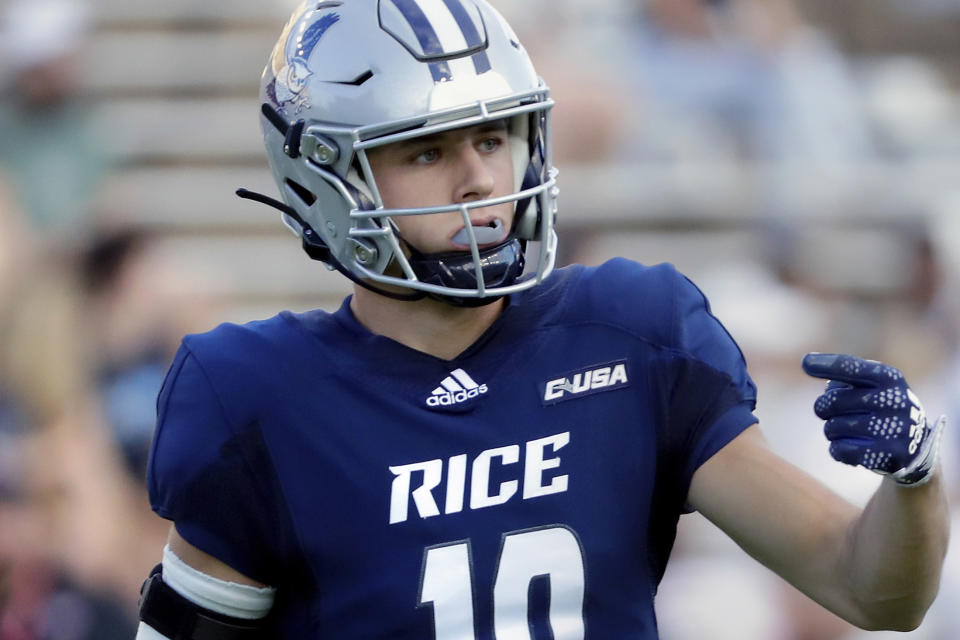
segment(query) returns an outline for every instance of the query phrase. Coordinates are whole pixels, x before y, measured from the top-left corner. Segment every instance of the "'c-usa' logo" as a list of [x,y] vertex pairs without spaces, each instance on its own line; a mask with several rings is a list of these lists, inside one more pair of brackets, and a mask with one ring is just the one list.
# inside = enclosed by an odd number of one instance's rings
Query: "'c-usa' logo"
[[297,41],[297,46],[295,55],[287,60],[286,65],[276,73],[274,92],[278,103],[282,107],[291,104],[295,105],[297,114],[303,109],[311,106],[308,94],[304,92],[308,80],[313,74],[309,67],[308,61],[315,48],[328,29],[340,20],[340,15],[336,13],[330,13],[325,15],[304,31]]

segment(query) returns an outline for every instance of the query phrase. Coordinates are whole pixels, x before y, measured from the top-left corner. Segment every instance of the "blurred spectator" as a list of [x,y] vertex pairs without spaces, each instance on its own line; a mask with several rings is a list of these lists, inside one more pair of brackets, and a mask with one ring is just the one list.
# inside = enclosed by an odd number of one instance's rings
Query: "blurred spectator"
[[106,159],[102,141],[104,137],[95,120],[92,109],[79,94],[80,82],[78,59],[89,27],[88,7],[79,0],[10,0],[0,15],[0,137],[0,167],[11,175],[33,227],[60,240],[65,240],[84,229],[88,215],[88,206],[105,170]]
[[145,480],[146,464],[156,419],[156,398],[167,370],[182,336],[199,326],[207,326],[207,320],[198,318],[207,312],[207,305],[194,297],[188,300],[179,292],[186,278],[169,260],[169,255],[157,251],[153,237],[138,229],[121,227],[102,231],[93,237],[83,254],[80,267],[88,339],[86,356],[91,363],[99,396],[113,440],[122,453],[131,478],[140,484]]
[[146,466],[156,418],[156,398],[181,336],[209,323],[209,306],[197,296],[186,294],[186,277],[172,254],[159,248],[156,238],[143,230],[120,226],[98,231],[83,250],[79,264],[80,291],[84,302],[80,322],[84,337],[84,360],[89,363],[91,383],[100,411],[102,427],[96,447],[89,448],[86,456],[103,464],[101,491],[116,497],[111,523],[123,522],[112,542],[116,547],[105,563],[109,570],[108,579],[131,606],[136,604],[137,589],[156,561],[156,550],[164,545],[170,524],[156,517],[149,506],[145,488]]
[[91,338],[88,355],[94,363],[96,382],[101,398],[105,416],[113,437],[133,478],[140,482],[145,478],[147,459],[155,421],[155,399],[172,356],[170,340],[165,331],[166,319],[150,302],[156,298],[156,288],[136,273],[146,239],[135,231],[110,234],[95,240],[85,253],[82,268],[83,281]]
[[734,159],[802,163],[806,167],[842,165],[864,157],[872,150],[865,119],[845,60],[825,36],[804,22],[790,0],[646,0],[640,2],[641,20],[636,30],[631,60],[639,100],[647,106],[647,116],[640,125],[636,150],[628,150],[628,155],[673,160]]
[[0,636],[3,640],[130,639],[132,610],[113,595],[129,588],[122,580],[118,562],[129,563],[123,549],[124,505],[129,498],[115,484],[117,466],[98,422],[98,410],[90,390],[82,356],[77,291],[56,259],[28,250],[30,237],[9,194],[0,189]]
[[56,551],[57,503],[61,498],[38,474],[43,465],[50,464],[36,437],[8,423],[0,415],[0,446],[4,458],[0,467],[15,459],[20,475],[4,474],[0,478],[0,637],[4,640],[130,640],[136,630],[129,610],[104,591],[76,581],[58,560]]

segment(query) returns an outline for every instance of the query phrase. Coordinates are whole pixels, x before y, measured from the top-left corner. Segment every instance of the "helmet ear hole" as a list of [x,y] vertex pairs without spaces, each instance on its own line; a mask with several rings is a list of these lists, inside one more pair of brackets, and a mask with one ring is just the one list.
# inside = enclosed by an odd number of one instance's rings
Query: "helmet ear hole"
[[360,210],[369,211],[376,209],[376,205],[374,203],[362,190],[358,188],[348,180],[342,181],[347,190],[357,203]]
[[347,179],[342,181],[345,187],[357,204],[360,210],[373,211],[376,207],[367,182],[364,178],[364,172],[358,157],[354,157],[347,175]]
[[289,188],[303,203],[307,207],[311,206],[315,203],[317,199],[316,195],[298,183],[288,178],[284,181]]

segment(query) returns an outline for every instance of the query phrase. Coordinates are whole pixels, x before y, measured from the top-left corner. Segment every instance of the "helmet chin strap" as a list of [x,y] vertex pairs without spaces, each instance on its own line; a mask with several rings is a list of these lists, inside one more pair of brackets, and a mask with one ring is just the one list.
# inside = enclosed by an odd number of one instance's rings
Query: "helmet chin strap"
[[[451,288],[468,289],[476,287],[476,265],[471,253],[463,251],[433,254],[423,254],[407,242],[411,254],[408,260],[413,271],[422,282]],[[525,261],[522,242],[516,238],[508,237],[504,242],[480,251],[481,271],[485,286],[489,288],[513,285],[523,272]],[[464,297],[427,293],[429,297],[457,307],[471,308],[485,306],[498,300],[503,296],[475,297]]]

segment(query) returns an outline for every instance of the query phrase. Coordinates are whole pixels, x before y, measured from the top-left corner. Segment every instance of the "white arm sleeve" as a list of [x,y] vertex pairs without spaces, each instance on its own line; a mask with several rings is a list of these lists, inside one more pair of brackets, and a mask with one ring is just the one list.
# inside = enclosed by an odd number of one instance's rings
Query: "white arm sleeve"
[[[162,579],[171,588],[184,598],[205,609],[228,616],[242,619],[253,620],[265,617],[273,604],[276,590],[270,586],[261,588],[222,580],[208,575],[191,567],[181,560],[167,545],[163,550]],[[141,621],[135,640],[170,640],[145,623]]]
[[170,640],[142,621],[139,624],[135,640]]

